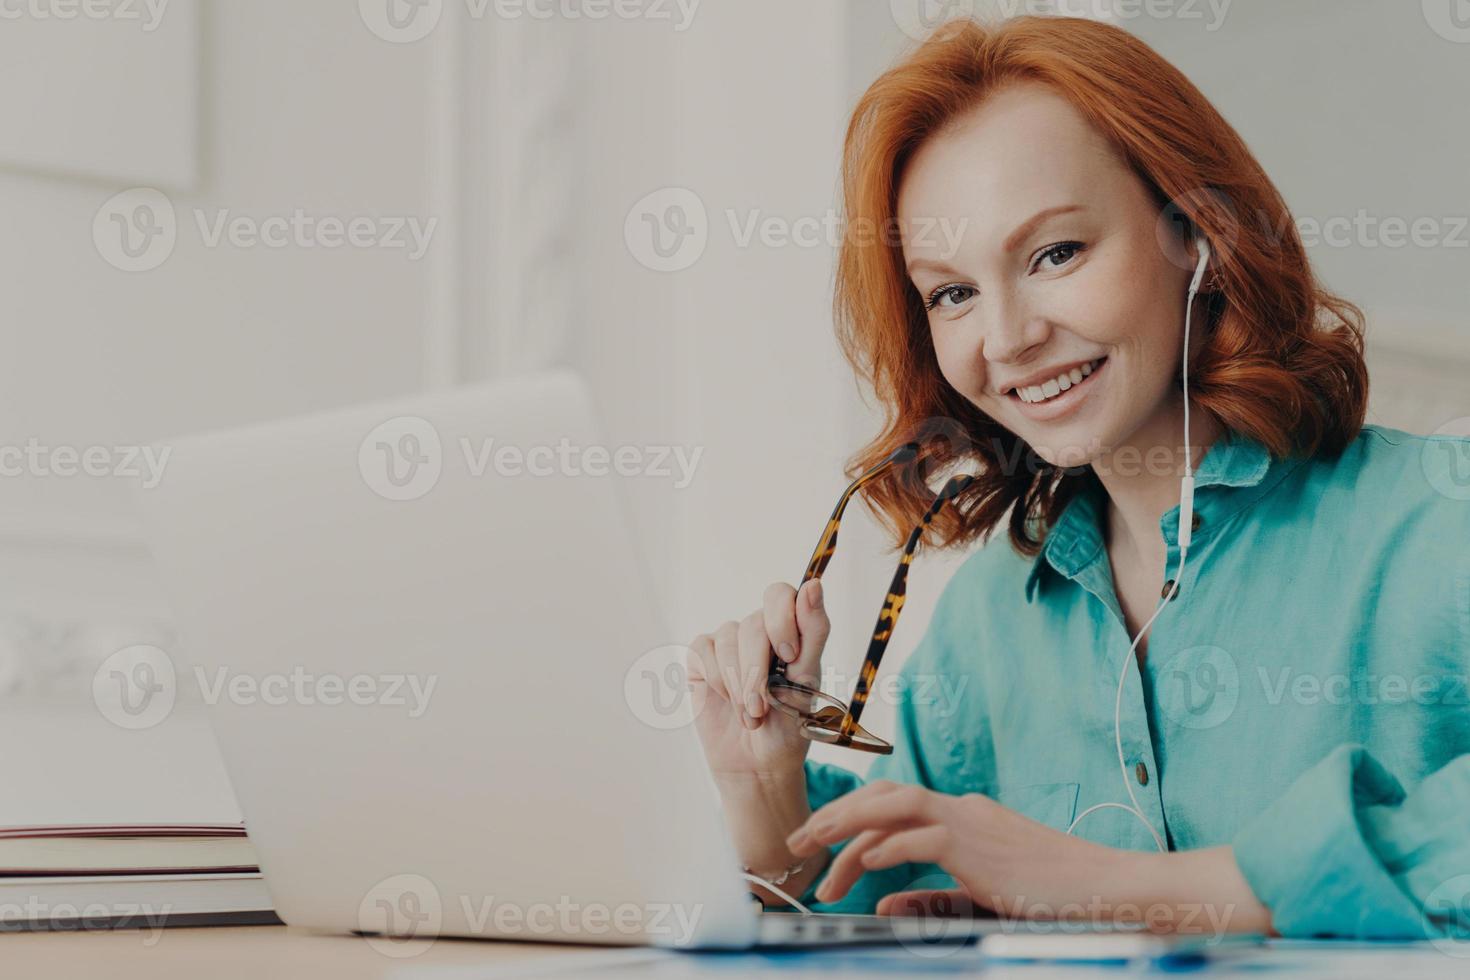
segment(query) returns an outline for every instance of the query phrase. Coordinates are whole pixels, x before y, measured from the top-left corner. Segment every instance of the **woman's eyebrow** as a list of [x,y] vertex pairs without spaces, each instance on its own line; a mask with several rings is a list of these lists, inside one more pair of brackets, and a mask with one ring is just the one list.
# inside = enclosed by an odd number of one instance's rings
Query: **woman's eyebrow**
[[916,258],[907,264],[906,270],[911,277],[920,270],[932,271],[944,275],[957,274],[956,270],[942,262]]
[[[1069,215],[1074,212],[1085,212],[1086,207],[1081,204],[1058,204],[1058,207],[1050,207],[1029,217],[1014,231],[1005,240],[1001,246],[1005,251],[1016,251],[1029,235],[1044,222],[1060,215]],[[913,278],[914,273],[926,270],[944,275],[957,275],[956,270],[947,264],[929,259],[915,259],[906,266],[909,277]]]
[[1085,206],[1074,204],[1068,204],[1045,209],[1032,216],[1020,225],[1003,243],[1003,250],[1007,252],[1013,251],[1043,222],[1051,218],[1062,214],[1086,210]]
[[[1031,233],[1044,222],[1059,215],[1087,210],[1086,206],[1075,204],[1067,204],[1044,209],[1022,223],[1003,243],[1003,250],[1009,252],[1017,249]],[[906,265],[906,270],[911,277],[919,271],[932,271],[944,275],[955,274],[956,270],[945,263],[917,257]]]

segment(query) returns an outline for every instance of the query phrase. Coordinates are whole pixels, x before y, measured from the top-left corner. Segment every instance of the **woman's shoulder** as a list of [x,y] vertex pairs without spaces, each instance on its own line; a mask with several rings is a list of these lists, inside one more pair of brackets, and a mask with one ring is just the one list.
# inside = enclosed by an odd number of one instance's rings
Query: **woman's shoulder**
[[[1314,458],[1304,470],[1308,480],[1337,485],[1351,490],[1359,502],[1376,499],[1410,506],[1428,503],[1462,503],[1470,501],[1470,437],[1445,430],[1423,435],[1384,425],[1366,423],[1338,458]],[[1470,432],[1470,417],[1462,428]],[[1452,424],[1441,428],[1452,431],[1457,427]]]
[[1295,471],[1296,479],[1287,481],[1288,493],[1278,495],[1261,517],[1310,533],[1309,528],[1336,527],[1359,548],[1411,548],[1423,547],[1425,554],[1440,554],[1453,542],[1456,549],[1470,532],[1470,437],[1441,432],[1423,435],[1384,425],[1367,424],[1337,458],[1311,458]]
[[1452,446],[1457,448],[1470,446],[1470,434],[1458,434],[1458,429],[1470,433],[1470,416],[1446,423],[1433,433],[1419,434],[1377,423],[1366,423],[1360,430],[1355,441],[1383,453],[1410,451],[1423,452],[1426,446]]

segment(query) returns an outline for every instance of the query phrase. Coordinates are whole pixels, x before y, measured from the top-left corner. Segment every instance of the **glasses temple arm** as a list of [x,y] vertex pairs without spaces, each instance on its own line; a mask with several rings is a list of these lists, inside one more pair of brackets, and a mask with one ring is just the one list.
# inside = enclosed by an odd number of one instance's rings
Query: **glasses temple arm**
[[898,566],[891,581],[884,605],[878,617],[847,714],[843,721],[841,732],[842,736],[851,736],[856,729],[874,679],[905,602],[908,571],[923,535],[945,503],[955,497],[971,483],[973,478],[967,475],[950,478],[941,490],[907,540]]
[[[798,591],[810,580],[820,578],[834,553],[841,521],[847,505],[861,488],[882,474],[892,465],[909,462],[917,457],[919,447],[917,443],[909,443],[900,447],[887,457],[856,478],[846,489],[837,502],[812,553],[805,571],[797,587]],[[784,676],[787,666],[771,648],[768,673]]]

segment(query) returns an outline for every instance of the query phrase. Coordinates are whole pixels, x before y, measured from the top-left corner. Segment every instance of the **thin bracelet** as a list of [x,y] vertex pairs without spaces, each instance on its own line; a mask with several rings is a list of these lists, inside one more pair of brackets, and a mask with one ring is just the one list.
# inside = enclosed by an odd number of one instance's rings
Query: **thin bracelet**
[[760,877],[763,882],[777,886],[782,885],[794,875],[803,870],[807,862],[803,860],[789,867],[777,877],[768,877],[762,876],[749,867],[743,867],[743,872]]

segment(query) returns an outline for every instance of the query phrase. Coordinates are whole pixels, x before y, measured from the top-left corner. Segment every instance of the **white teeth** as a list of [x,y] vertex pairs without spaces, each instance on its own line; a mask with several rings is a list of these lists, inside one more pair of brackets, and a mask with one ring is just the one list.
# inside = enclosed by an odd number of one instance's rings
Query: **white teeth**
[[1089,376],[1101,361],[1100,359],[1072,370],[1042,384],[1016,389],[1016,393],[1023,401],[1034,403],[1050,399],[1069,389],[1074,385],[1080,384],[1083,378]]

